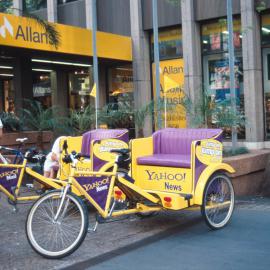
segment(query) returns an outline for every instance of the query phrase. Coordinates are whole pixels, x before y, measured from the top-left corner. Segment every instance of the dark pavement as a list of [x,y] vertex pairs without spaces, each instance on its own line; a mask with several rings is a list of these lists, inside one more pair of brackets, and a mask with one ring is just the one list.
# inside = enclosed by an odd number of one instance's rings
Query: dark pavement
[[[178,230],[172,234],[154,241],[150,241],[143,246],[124,251],[122,256],[120,252],[107,261],[88,268],[95,270],[113,269],[122,270],[126,269],[130,270],[141,269],[154,270],[163,269],[200,270],[209,270],[213,269],[217,270],[266,270],[270,269],[270,200],[262,200],[259,204],[252,200],[247,204],[243,201],[239,203],[232,220],[230,224],[222,230],[212,231],[207,228],[202,220],[197,223],[193,223],[188,226],[179,226]],[[250,201],[246,199],[246,203]]]
[[15,214],[11,212],[11,208],[6,202],[4,195],[0,200],[0,269],[10,269],[14,270],[25,269],[107,269],[126,269],[130,270],[135,269],[235,269],[270,269],[270,199],[257,197],[242,199],[237,202],[237,206],[231,222],[225,229],[218,231],[211,231],[206,226],[198,211],[178,212],[163,212],[156,216],[143,219],[133,216],[125,220],[99,225],[97,233],[89,233],[81,247],[72,255],[61,260],[50,260],[42,258],[31,249],[25,237],[24,224],[29,205],[19,205],[19,213]]

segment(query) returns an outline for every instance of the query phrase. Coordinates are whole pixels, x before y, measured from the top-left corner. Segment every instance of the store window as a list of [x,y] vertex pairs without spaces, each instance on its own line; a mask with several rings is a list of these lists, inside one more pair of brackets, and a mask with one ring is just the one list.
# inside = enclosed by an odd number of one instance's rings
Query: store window
[[11,11],[11,9],[13,5],[13,0],[7,0],[3,1],[0,1],[0,12],[5,13],[9,13],[7,12]]
[[40,102],[44,108],[48,108],[52,106],[52,96],[51,83],[51,79],[50,72],[39,72],[33,71],[33,96],[35,100]]
[[90,96],[90,92],[92,88],[93,82],[91,78],[93,77],[89,75],[89,69],[84,69],[80,68],[82,69],[75,70],[69,73],[69,102],[70,108],[77,110],[83,111],[90,103],[92,97]]
[[132,66],[130,65],[122,65],[124,66],[120,66],[109,68],[108,72],[109,90],[109,102],[118,105],[116,104],[123,102],[127,102],[132,108],[134,105],[133,80],[133,75]]
[[[227,106],[229,111],[230,101],[230,85],[229,70],[228,47],[228,34],[226,20],[223,19],[212,23],[202,25],[202,44],[203,60],[204,82],[204,92],[211,106]],[[233,36],[235,52],[235,76],[236,98],[237,109],[240,114],[244,115],[244,102],[243,81],[242,46],[241,23],[240,19],[234,19],[233,26],[234,31]],[[217,115],[212,115],[208,120],[208,125],[211,127],[216,127]],[[238,129],[238,137],[241,139],[245,138],[245,127],[241,125]],[[224,130],[225,137],[230,138],[231,134],[230,127]]]
[[57,1],[58,5],[59,5],[71,2],[79,1],[77,0],[59,0]]
[[265,115],[265,135],[266,139],[270,140],[270,14],[264,14],[266,15],[262,15],[262,26],[261,31],[262,43],[263,51],[262,49],[263,59],[263,69],[264,87]]
[[29,12],[31,12],[45,8],[47,8],[47,0],[23,0],[23,10]]
[[[108,69],[108,87],[109,93],[108,97],[111,109],[117,111],[132,112],[134,107],[134,100],[133,71],[131,65],[122,65],[120,66],[112,67]],[[131,114],[125,114],[116,123],[117,126],[111,126],[111,128],[129,128],[129,134],[130,138],[135,138],[135,124]]]
[[[180,58],[183,56],[182,39],[182,30],[179,28],[175,29],[165,30],[159,31],[159,54],[160,60],[162,60]],[[151,37],[151,56],[153,62],[154,56],[154,41],[153,34]]]
[[[184,110],[182,105],[182,99],[184,96],[184,67],[182,43],[182,32],[181,28],[175,28],[173,29],[163,30],[159,32],[159,42],[160,64],[160,96],[164,101],[164,105],[162,111],[161,117],[162,121],[162,127],[169,127],[182,128],[186,127],[186,118]],[[152,45],[151,47],[152,63],[153,97],[155,98],[156,94],[155,91],[156,87],[155,86],[156,78],[155,73],[156,73],[154,61],[153,42],[153,34],[151,40]],[[155,114],[155,125],[157,128],[157,118]]]

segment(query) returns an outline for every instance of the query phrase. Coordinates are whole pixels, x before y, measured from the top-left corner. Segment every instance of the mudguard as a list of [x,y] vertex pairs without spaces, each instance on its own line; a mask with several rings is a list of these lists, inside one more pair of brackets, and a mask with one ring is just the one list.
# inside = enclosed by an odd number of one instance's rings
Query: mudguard
[[212,175],[217,171],[231,173],[229,174],[235,173],[235,172],[234,168],[229,165],[225,163],[217,163],[215,164],[209,165],[201,174],[195,188],[194,199],[194,204],[201,205],[202,205],[203,199],[203,195],[205,187],[207,183],[207,182],[211,176]]

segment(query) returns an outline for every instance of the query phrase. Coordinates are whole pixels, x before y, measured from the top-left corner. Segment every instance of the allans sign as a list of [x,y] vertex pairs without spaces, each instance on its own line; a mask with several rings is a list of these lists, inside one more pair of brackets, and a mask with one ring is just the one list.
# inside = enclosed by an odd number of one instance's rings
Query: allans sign
[[[43,28],[36,22],[33,19],[0,13],[0,45],[24,48],[39,50],[52,51],[63,53],[75,54],[79,55],[92,56],[92,32],[89,30],[77,27],[59,24],[54,24],[56,30],[60,35],[60,45],[56,49],[51,43]],[[132,59],[132,53],[131,38],[102,32],[97,32],[97,52],[99,57],[131,61]]]
[[[162,116],[163,122],[163,126],[169,127],[182,128],[186,127],[186,117],[185,110],[182,104],[182,100],[184,96],[184,64],[183,59],[176,59],[172,60],[160,61],[160,97],[165,100],[164,105]],[[154,97],[155,95],[155,64],[152,65],[153,75],[153,81]]]

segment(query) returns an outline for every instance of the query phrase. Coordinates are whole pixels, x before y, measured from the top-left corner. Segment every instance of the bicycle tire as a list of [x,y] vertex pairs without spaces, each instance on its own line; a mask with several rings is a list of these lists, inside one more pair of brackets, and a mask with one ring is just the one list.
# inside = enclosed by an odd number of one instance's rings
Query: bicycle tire
[[[201,212],[208,227],[214,230],[220,229],[224,227],[228,224],[233,213],[234,207],[234,191],[233,186],[229,177],[223,173],[217,173],[210,177],[205,187],[203,197],[203,203],[201,207]],[[222,209],[224,214],[219,217],[218,215],[222,213]]]
[[[58,209],[57,204],[58,199],[58,207],[61,194],[61,190],[54,190],[43,195],[34,203],[29,212],[26,221],[26,234],[29,243],[35,252],[46,258],[53,259],[59,259],[67,256],[71,254],[76,250],[77,250],[84,240],[87,233],[89,220],[86,206],[80,198],[71,193],[67,193],[65,199],[62,209],[64,209],[59,216],[60,218],[56,221],[54,221],[53,217]],[[56,244],[56,249],[59,244],[58,240],[59,236],[63,238],[61,240],[64,245],[64,241],[71,241],[70,245],[63,249],[59,250],[47,249],[41,245],[42,241],[48,242],[50,245],[53,240]],[[75,222],[72,222],[70,217],[77,218],[77,212],[79,215],[78,220],[81,225],[78,231],[78,236],[74,233],[78,226],[73,226]],[[79,210],[73,213],[71,209],[66,208],[70,205],[78,209]],[[49,211],[43,205],[47,200]],[[33,228],[37,227],[38,232],[33,232]],[[42,206],[45,210],[45,215],[42,214]],[[69,237],[74,237],[74,235],[76,236],[73,242]],[[38,215],[38,210],[41,211],[40,218]],[[63,227],[62,232],[58,227]],[[35,227],[35,222],[39,224]],[[50,232],[47,236],[46,232]],[[48,228],[46,228],[46,224]]]

